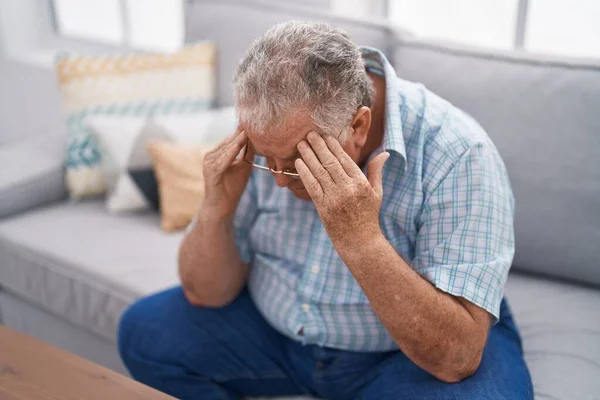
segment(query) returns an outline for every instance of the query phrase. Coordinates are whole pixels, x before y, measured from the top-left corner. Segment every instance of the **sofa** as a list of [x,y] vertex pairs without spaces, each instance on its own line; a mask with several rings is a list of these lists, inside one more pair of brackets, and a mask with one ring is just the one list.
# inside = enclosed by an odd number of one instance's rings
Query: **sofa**
[[[600,155],[600,63],[586,60],[557,59],[505,52],[495,52],[421,40],[385,21],[355,19],[330,14],[326,11],[265,0],[191,0],[186,3],[186,41],[212,40],[218,46],[216,107],[232,105],[232,72],[251,41],[277,22],[293,19],[325,20],[348,31],[357,43],[382,49],[403,79],[419,82],[475,117],[494,140],[507,166],[516,199],[515,231],[516,251],[505,293],[522,333],[524,349],[538,399],[600,399]],[[67,197],[64,180],[65,129],[53,71],[3,61],[2,70],[11,72],[0,77],[3,90],[12,100],[1,102],[0,143],[0,312],[2,323],[126,374],[117,352],[115,342],[119,318],[126,307],[140,297],[177,284],[176,256],[183,232],[167,234],[159,229],[159,215],[152,211],[114,215],[107,212],[102,199],[74,201]],[[35,93],[34,99],[23,94],[26,88]]]

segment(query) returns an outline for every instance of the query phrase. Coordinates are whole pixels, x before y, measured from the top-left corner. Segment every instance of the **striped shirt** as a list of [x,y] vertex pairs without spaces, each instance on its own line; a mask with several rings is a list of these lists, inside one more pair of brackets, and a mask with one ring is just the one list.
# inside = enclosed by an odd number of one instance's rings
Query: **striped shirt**
[[[382,145],[371,157],[383,151],[391,152],[383,172],[383,201],[380,216],[380,226],[385,236],[397,252],[418,274],[444,292],[464,298],[492,314],[497,322],[505,283],[514,253],[514,235],[513,228],[514,202],[506,169],[497,150],[483,129],[468,115],[426,89],[423,85],[399,79],[384,55],[376,49],[361,48],[368,71],[382,75],[386,82],[386,104],[385,131]],[[354,351],[384,351],[398,348],[371,308],[369,301],[333,246],[312,202],[297,199],[288,189],[278,187],[270,173],[255,168],[238,207],[234,221],[236,244],[242,259],[251,265],[248,285],[251,296],[262,315],[279,332],[303,343]]]

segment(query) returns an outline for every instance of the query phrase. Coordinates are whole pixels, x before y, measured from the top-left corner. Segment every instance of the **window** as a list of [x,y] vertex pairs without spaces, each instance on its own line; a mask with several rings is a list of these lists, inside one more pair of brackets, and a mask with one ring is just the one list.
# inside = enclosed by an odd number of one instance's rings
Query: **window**
[[174,50],[181,46],[184,40],[184,0],[53,0],[53,8],[55,19],[56,29],[59,35],[71,38],[95,41],[144,49],[163,50]]
[[495,48],[512,48],[514,41],[514,37],[517,13],[517,0],[391,0],[389,4],[389,18],[406,29],[424,37],[447,40]]
[[539,53],[556,53],[571,56],[579,56],[600,58],[600,1],[596,0],[529,0],[529,7],[527,15],[526,32],[524,47],[528,51]]
[[600,0],[330,0],[331,9],[342,14],[384,17],[421,38],[448,41],[493,49],[516,50],[542,54],[600,58]]
[[377,2],[375,1],[372,2],[368,0],[367,1],[361,0],[331,0],[330,6],[332,10],[340,14],[352,16],[357,16],[364,15],[366,16],[375,14],[370,9]]
[[388,0],[388,18],[423,38],[440,39],[492,48],[517,49],[536,53],[588,57],[600,57],[600,1],[596,0]]

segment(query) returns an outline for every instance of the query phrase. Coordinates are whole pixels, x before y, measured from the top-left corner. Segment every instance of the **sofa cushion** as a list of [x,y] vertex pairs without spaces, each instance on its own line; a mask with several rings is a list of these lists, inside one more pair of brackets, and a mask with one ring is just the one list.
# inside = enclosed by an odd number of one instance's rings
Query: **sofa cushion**
[[30,137],[26,139],[0,146],[0,219],[49,203],[63,199],[66,194],[64,183],[64,149],[62,143],[64,135],[57,133],[52,134],[45,131],[44,135]]
[[600,290],[593,288],[547,280],[536,277],[512,273],[509,277],[506,289],[506,293],[522,336],[526,361],[531,372],[536,399],[561,399],[580,400],[596,398],[600,392],[600,314]]
[[117,324],[122,311],[136,298],[162,289],[177,283],[176,261],[178,247],[183,233],[168,234],[160,230],[159,214],[150,211],[118,216],[108,214],[102,201],[64,202],[4,220],[0,222],[0,286],[9,291],[77,325],[111,340],[115,339]]
[[547,60],[510,54],[484,53],[398,38],[393,58],[398,75],[402,78],[423,83],[427,87],[469,113],[482,124],[497,146],[506,164],[513,186],[516,203],[515,231],[516,237],[515,267],[522,269],[600,285],[600,271],[598,267],[600,235],[600,80],[600,64]]
[[277,23],[292,20],[317,20],[326,21],[347,31],[357,43],[375,47],[387,51],[389,31],[386,24],[345,17],[311,7],[294,6],[291,2],[281,2],[258,0],[193,0],[188,3],[186,13],[186,41],[190,43],[199,40],[210,40],[216,44],[219,69],[217,74],[217,105],[232,105],[232,80],[234,72],[240,60],[252,42]]
[[106,192],[106,181],[100,165],[102,154],[86,122],[91,115],[138,116],[184,114],[210,108],[215,100],[215,48],[213,43],[204,41],[186,46],[174,52],[110,54],[104,55],[61,55],[56,67],[58,86],[67,118],[67,161],[66,180],[68,193],[74,199],[97,196]]
[[100,165],[107,184],[106,206],[109,211],[114,213],[148,209],[159,210],[158,189],[150,158],[146,150],[147,143],[153,139],[171,140],[161,129],[155,128],[149,118],[93,116],[89,118],[87,123],[102,155]]
[[148,151],[153,161],[153,167],[157,177],[159,188],[161,207],[161,228],[167,232],[179,231],[188,227],[197,213],[205,194],[205,185],[203,169],[204,156],[210,148],[203,146],[188,146],[166,142],[153,142],[148,145]]

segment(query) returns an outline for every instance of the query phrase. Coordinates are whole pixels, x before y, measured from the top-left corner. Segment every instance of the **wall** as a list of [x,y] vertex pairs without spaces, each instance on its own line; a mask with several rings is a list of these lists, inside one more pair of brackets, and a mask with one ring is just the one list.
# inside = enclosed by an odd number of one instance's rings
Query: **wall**
[[64,50],[90,54],[120,52],[126,49],[117,47],[60,38],[54,33],[50,5],[50,0],[0,0],[0,146],[29,136],[60,132],[64,127],[59,93],[56,88],[56,82],[53,64],[57,51]]
[[7,143],[34,135],[43,134],[50,131],[54,133],[64,128],[64,121],[62,117],[59,93],[56,89],[55,76],[51,69],[34,66],[23,63],[10,61],[4,58],[0,60],[0,146]]

